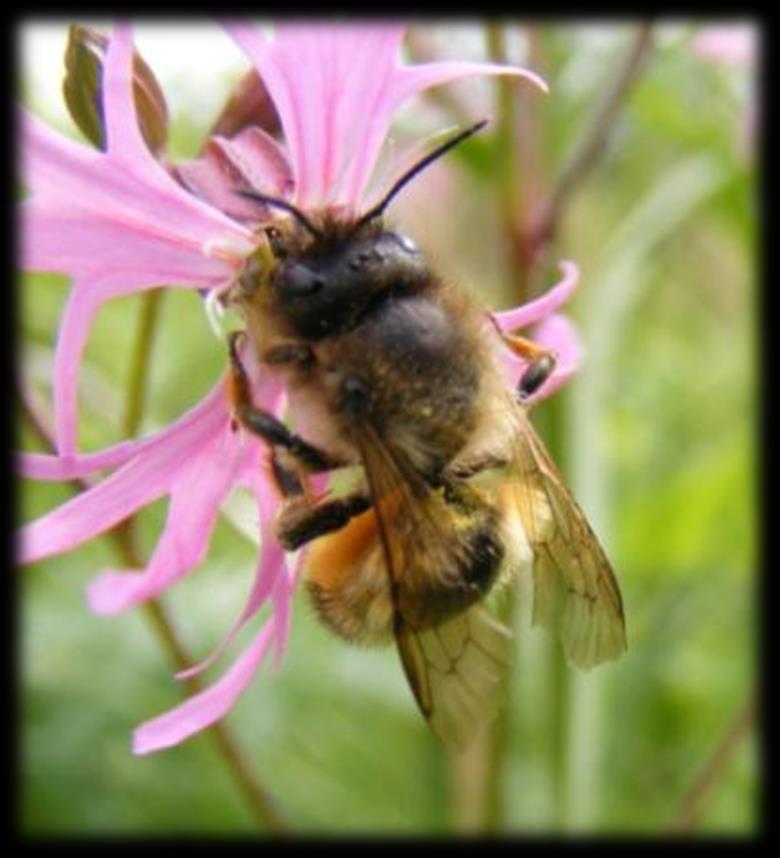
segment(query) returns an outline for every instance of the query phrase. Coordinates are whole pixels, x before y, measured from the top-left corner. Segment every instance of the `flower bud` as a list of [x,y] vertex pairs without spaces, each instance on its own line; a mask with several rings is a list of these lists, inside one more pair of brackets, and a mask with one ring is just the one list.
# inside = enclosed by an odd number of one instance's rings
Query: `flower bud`
[[206,139],[216,136],[232,138],[249,126],[258,126],[273,137],[280,131],[281,126],[276,109],[261,78],[255,70],[246,73],[238,83]]
[[[64,98],[72,119],[88,139],[98,148],[105,150],[105,132],[102,85],[103,69],[108,40],[105,35],[86,27],[72,25],[69,29],[69,36],[65,54],[65,78],[63,84]],[[162,91],[152,71],[136,51],[133,60],[133,92],[139,128],[148,148],[158,156],[166,145],[168,134],[168,110]]]

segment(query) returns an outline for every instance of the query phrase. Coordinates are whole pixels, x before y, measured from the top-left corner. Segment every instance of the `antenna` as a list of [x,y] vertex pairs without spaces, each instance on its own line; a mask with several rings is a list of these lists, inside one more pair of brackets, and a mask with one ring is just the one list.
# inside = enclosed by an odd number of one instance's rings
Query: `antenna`
[[283,199],[263,194],[253,190],[235,189],[234,193],[250,200],[262,203],[268,206],[280,209],[293,215],[298,222],[314,236],[318,238],[322,238],[322,233],[309,219],[303,212],[291,203]]
[[460,132],[425,156],[396,181],[379,204],[360,217],[355,226],[356,230],[371,220],[381,215],[392,200],[410,181],[428,166],[451,149],[482,129],[487,125],[488,120],[484,119]]

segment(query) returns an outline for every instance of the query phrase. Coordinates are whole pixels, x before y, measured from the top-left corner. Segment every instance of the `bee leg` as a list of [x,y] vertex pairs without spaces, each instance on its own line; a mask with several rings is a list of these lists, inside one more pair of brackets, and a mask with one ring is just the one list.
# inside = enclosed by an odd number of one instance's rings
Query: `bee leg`
[[278,539],[286,550],[293,551],[305,544],[325,534],[342,528],[355,516],[369,509],[372,503],[368,494],[356,493],[316,504],[303,496],[297,496],[289,500],[283,507],[277,520],[276,531]]
[[518,384],[518,395],[521,402],[525,400],[538,390],[554,370],[556,363],[555,355],[532,341],[524,337],[500,332],[501,337],[507,347],[517,355],[529,362]]
[[555,367],[555,359],[550,352],[545,354],[531,362],[524,372],[518,383],[517,390],[520,401],[523,402],[537,391],[552,373]]
[[284,499],[295,498],[306,494],[306,487],[297,472],[293,469],[283,464],[277,452],[272,449],[270,457],[271,475],[274,483],[279,492]]
[[343,463],[291,432],[279,419],[269,412],[256,407],[252,403],[248,379],[237,352],[237,344],[242,332],[233,332],[229,338],[229,352],[231,363],[231,396],[236,419],[246,430],[262,438],[272,447],[283,448],[301,464],[308,473],[327,471],[340,467]]
[[276,523],[276,535],[285,550],[293,551],[312,540],[329,532],[340,529],[353,517],[363,512],[371,506],[371,499],[364,493],[356,492],[345,497],[319,502],[310,495],[308,488],[295,469],[284,463],[276,451],[272,450],[270,460],[272,478],[283,499]]

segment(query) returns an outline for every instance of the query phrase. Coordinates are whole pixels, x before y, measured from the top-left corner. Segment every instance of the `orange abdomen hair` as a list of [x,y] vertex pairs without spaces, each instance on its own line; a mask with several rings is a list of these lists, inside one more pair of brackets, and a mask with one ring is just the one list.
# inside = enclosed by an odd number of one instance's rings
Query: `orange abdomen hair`
[[376,512],[372,507],[357,516],[338,531],[318,539],[311,545],[304,567],[306,585],[320,619],[336,634],[350,641],[373,643],[389,640],[392,634],[393,609]]

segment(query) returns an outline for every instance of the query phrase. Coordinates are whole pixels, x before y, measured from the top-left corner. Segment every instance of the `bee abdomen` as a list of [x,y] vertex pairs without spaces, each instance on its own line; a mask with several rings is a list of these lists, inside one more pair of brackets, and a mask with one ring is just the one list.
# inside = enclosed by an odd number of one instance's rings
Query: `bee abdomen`
[[311,579],[305,583],[311,600],[320,621],[339,637],[351,643],[378,644],[390,642],[393,628],[393,611],[388,588],[363,593],[351,592],[345,589],[330,589]]
[[437,625],[462,612],[486,596],[496,581],[504,559],[505,552],[499,532],[497,516],[487,515],[478,526],[459,536],[460,544],[452,559],[452,567],[426,576],[422,587],[406,592],[401,589],[401,598],[405,614],[416,628],[420,629]]
[[393,610],[389,588],[389,580],[378,535],[376,515],[372,508],[354,518],[338,531],[316,540],[311,546],[305,568],[306,587],[319,619],[336,635],[350,642],[377,644],[391,641]]
[[[396,606],[390,591],[390,578],[373,508],[359,515],[343,528],[314,542],[305,567],[306,586],[319,619],[336,635],[350,642],[378,644],[392,641],[395,610],[399,611],[404,620],[417,630],[433,627],[464,611],[484,597],[495,584],[505,558],[502,518],[499,511],[475,492],[462,487],[442,503],[428,498],[430,519],[438,512],[443,517],[430,533],[425,527],[412,534],[406,529],[412,526],[402,512],[390,517],[397,567],[394,571],[398,582]],[[398,528],[406,531],[405,537],[398,540]]]

